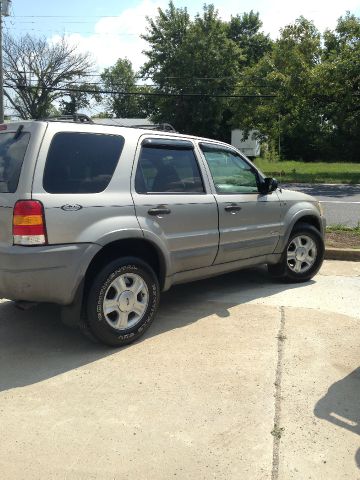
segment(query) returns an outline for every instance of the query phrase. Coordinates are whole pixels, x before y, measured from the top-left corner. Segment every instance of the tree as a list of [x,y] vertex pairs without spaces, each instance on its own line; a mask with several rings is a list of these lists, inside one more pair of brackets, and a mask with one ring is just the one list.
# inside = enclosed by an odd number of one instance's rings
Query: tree
[[[150,91],[146,85],[139,87],[135,84],[137,76],[132,67],[131,62],[127,59],[119,59],[114,66],[105,69],[101,76],[105,90],[115,92],[107,95],[106,103],[108,108],[116,117],[123,118],[142,118],[147,117],[149,107],[145,98],[137,94]],[[124,91],[134,93],[134,95],[123,95]]]
[[326,134],[323,144],[323,148],[329,158],[360,162],[360,24],[360,18],[347,13],[344,17],[340,17],[335,31],[326,31],[324,35],[324,46],[321,63],[315,68],[314,76],[319,89],[324,95],[324,101],[322,106],[323,114],[323,124],[326,128]]
[[[191,19],[186,8],[176,8],[171,1],[166,10],[159,9],[157,17],[148,21],[147,33],[142,37],[148,42],[147,59],[141,73],[155,84],[154,91],[160,95],[153,100],[152,118],[157,122],[171,122],[177,130],[229,141],[230,126],[240,128],[246,132],[254,129],[275,148],[281,143],[281,157],[312,161],[320,159],[345,159],[359,161],[360,137],[360,19],[350,14],[340,18],[335,31],[327,31],[322,38],[314,23],[302,17],[281,29],[279,39],[273,42],[261,30],[262,24],[258,14],[252,11],[232,17],[229,22],[222,21],[213,5],[205,5],[202,13]],[[230,95],[234,93],[248,97],[232,99],[215,95]]]
[[150,44],[150,49],[144,52],[148,59],[141,71],[142,74],[153,79],[157,83],[160,88],[167,85],[169,79],[174,80],[175,72],[182,68],[183,62],[180,53],[186,35],[191,23],[189,15],[186,8],[176,8],[171,0],[167,10],[158,9],[158,15],[155,19],[147,18],[148,24],[146,34],[141,36]]
[[[178,131],[217,138],[228,139],[229,127],[226,133],[223,128],[226,123],[226,113],[228,109],[228,99],[207,95],[232,93],[239,71],[239,63],[242,58],[240,49],[228,36],[227,26],[219,17],[213,5],[204,6],[202,15],[198,14],[192,22],[186,9],[176,8],[171,1],[166,11],[159,9],[158,17],[154,20],[149,19],[148,32],[143,37],[150,45],[150,50],[145,52],[149,59],[144,65],[142,73],[151,77],[156,86],[155,91],[161,93],[174,94],[178,96],[160,97],[157,103],[157,110],[153,116],[156,121],[172,123]],[[191,92],[196,96],[185,96]]]
[[101,98],[98,87],[96,85],[85,83],[77,84],[69,85],[69,92],[67,93],[67,97],[63,97],[60,102],[60,113],[63,115],[73,115],[82,109],[89,108],[91,105],[93,99],[96,102],[100,102]]
[[247,131],[256,128],[271,142],[276,144],[280,135],[282,148],[281,153],[284,158],[312,160],[337,160],[360,161],[360,19],[348,13],[345,17],[340,18],[335,31],[326,31],[322,39],[314,24],[301,17],[293,24],[282,29],[280,38],[275,42],[273,49],[256,63],[246,68],[238,86],[238,91],[242,92],[247,87],[252,94],[272,94],[277,97],[266,99],[242,100],[234,108],[234,123]]
[[244,13],[241,15],[232,16],[228,26],[228,36],[241,48],[244,58],[243,64],[246,66],[250,66],[255,64],[267,53],[271,51],[272,46],[272,42],[269,36],[260,31],[262,24],[259,15],[252,10],[248,13]]
[[90,70],[93,64],[89,54],[77,53],[75,47],[70,45],[63,36],[58,43],[51,44],[44,38],[36,38],[28,34],[19,38],[5,36],[3,49],[4,61],[4,71],[5,95],[16,112],[24,119],[46,117],[51,110],[53,102],[65,96],[64,90],[73,84],[74,80],[83,78]]
[[105,111],[101,111],[103,112],[95,113],[97,114],[93,116],[100,119],[109,119],[113,118],[113,114],[111,112]]
[[321,52],[320,35],[312,22],[300,17],[294,24],[286,26],[281,32],[280,38],[276,41],[271,51],[261,58],[259,62],[247,68],[238,85],[238,91],[243,92],[246,87],[249,93],[257,95],[274,95],[274,98],[267,98],[243,100],[234,106],[234,122],[246,131],[256,128],[260,131],[263,137],[274,143],[281,135],[282,155],[291,158],[299,158],[314,159],[319,153],[319,139],[321,135],[321,108],[313,76],[314,69],[320,60]]

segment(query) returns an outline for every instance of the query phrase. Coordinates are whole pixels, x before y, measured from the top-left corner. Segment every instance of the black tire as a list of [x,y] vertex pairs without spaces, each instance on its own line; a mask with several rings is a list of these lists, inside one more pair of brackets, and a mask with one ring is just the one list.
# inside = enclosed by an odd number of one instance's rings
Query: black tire
[[[299,223],[294,228],[285,247],[279,263],[274,265],[268,264],[268,272],[274,277],[293,283],[305,282],[309,280],[314,276],[315,276],[320,269],[324,258],[325,247],[323,238],[319,231],[314,226],[304,223]],[[314,257],[314,262],[308,270],[301,272],[296,272],[289,267],[287,256],[288,249],[294,239],[302,235],[310,238],[315,243],[316,249],[316,253]]]
[[[158,308],[160,294],[159,283],[156,275],[149,265],[135,257],[124,257],[111,262],[104,267],[97,275],[93,281],[86,297],[86,315],[84,333],[88,333],[102,343],[114,347],[119,347],[133,342],[139,338],[147,329],[151,324],[154,318]],[[109,299],[104,296],[110,294],[114,280],[118,278],[128,275],[136,278],[140,277],[145,286],[146,294],[145,310],[133,326],[118,329],[109,324],[110,319],[105,317],[103,306],[104,301]],[[130,312],[129,316],[133,314],[136,316],[134,312]],[[129,299],[125,299],[129,306]],[[134,293],[132,298],[137,298]],[[119,295],[116,291],[114,295]],[[145,295],[141,293],[138,295]]]

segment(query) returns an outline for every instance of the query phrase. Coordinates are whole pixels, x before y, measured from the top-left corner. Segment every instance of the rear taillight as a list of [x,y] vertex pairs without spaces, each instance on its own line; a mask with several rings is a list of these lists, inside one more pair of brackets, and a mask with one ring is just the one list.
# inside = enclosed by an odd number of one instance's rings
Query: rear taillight
[[45,245],[47,241],[46,229],[44,211],[42,203],[38,201],[28,200],[22,200],[15,203],[13,214],[13,241],[14,245],[32,246]]

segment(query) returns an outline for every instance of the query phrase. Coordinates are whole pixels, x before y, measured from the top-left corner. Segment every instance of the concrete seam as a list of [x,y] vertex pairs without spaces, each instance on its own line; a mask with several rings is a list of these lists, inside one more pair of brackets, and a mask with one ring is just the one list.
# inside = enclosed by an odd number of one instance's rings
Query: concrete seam
[[273,438],[273,450],[272,465],[271,480],[278,480],[279,476],[279,459],[281,435],[283,430],[280,424],[281,422],[281,398],[282,376],[283,363],[285,334],[285,310],[284,306],[280,306],[280,325],[277,337],[277,362],[275,378],[275,401],[274,424],[272,432]]

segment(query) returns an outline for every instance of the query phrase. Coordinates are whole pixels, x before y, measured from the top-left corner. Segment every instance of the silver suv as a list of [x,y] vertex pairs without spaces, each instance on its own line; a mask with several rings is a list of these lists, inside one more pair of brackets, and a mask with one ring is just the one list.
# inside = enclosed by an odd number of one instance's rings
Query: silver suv
[[294,282],[307,281],[317,273],[323,261],[325,221],[318,201],[308,195],[279,188],[275,179],[265,177],[245,156],[231,146],[217,141],[169,132],[65,121],[24,121],[0,126],[0,294],[23,305],[27,302],[49,302],[63,306],[63,321],[70,325],[79,325],[89,334],[104,343],[113,346],[125,345],[139,338],[151,324],[158,308],[160,293],[175,284],[192,281],[259,264],[267,264],[270,274]]

